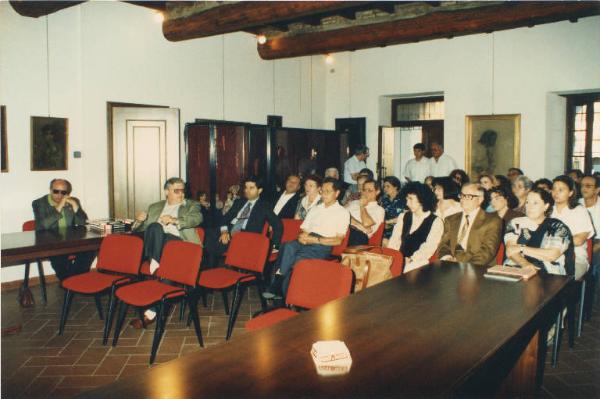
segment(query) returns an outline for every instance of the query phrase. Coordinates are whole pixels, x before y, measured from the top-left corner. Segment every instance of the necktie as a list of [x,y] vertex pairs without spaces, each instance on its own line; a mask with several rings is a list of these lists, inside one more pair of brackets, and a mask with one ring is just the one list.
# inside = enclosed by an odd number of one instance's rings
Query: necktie
[[458,240],[457,244],[462,246],[462,242],[467,234],[469,226],[469,215],[465,215],[465,222],[463,225],[459,234]]
[[247,220],[249,216],[251,208],[251,203],[247,202],[237,219],[231,231],[232,234],[237,232],[241,230],[244,226],[244,224]]

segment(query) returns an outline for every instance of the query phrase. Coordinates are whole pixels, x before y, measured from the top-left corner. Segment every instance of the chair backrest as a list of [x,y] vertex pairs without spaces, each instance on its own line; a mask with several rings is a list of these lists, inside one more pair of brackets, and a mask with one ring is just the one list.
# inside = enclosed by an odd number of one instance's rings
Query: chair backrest
[[202,246],[186,241],[173,240],[166,243],[161,256],[160,265],[157,272],[157,276],[162,279],[167,279],[171,281],[191,286],[195,285],[198,278],[202,256]]
[[350,233],[350,229],[348,229],[344,238],[341,244],[338,245],[333,247],[331,252],[331,256],[338,257],[340,257],[347,247]]
[[500,243],[496,256],[496,264],[498,265],[502,265],[504,261],[505,250],[505,246],[503,242],[500,242]]
[[380,249],[381,253],[385,255],[392,256],[393,260],[390,270],[394,277],[401,275],[403,273],[404,263],[404,255],[400,251],[390,248],[385,247]]
[[350,268],[342,266],[339,262],[316,259],[306,259],[298,262],[295,266],[292,273],[290,284],[286,298],[288,304],[308,309],[315,308],[335,299],[343,297],[351,293],[353,274]]
[[593,247],[593,241],[590,237],[590,239],[587,239],[587,249],[588,261],[590,265],[592,265]]
[[196,227],[196,232],[199,238],[200,243],[204,243],[205,236],[205,232],[204,228],[200,227]]
[[22,230],[23,232],[30,231],[34,231],[36,227],[36,225],[35,220],[29,220],[25,222],[24,222],[22,226]]
[[385,222],[382,222],[375,233],[372,235],[368,242],[368,245],[377,246],[377,247],[381,246],[382,243],[384,230],[385,226]]
[[270,246],[269,238],[261,234],[241,231],[234,234],[231,239],[224,264],[231,266],[256,272],[262,273],[269,252]]
[[97,269],[133,275],[138,275],[142,256],[143,245],[143,241],[140,237],[132,235],[116,234],[112,234],[103,238],[98,255]]
[[295,240],[297,238],[300,231],[300,227],[304,220],[290,219],[285,218],[281,219],[283,226],[283,231],[281,241],[283,243]]

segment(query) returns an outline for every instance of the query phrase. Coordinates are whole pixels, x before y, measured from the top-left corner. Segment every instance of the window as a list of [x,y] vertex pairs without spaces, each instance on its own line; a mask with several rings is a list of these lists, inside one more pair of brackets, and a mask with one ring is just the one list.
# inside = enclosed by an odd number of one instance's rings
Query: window
[[567,95],[567,127],[566,150],[566,170],[573,169],[579,169],[586,173],[600,172],[600,93],[594,93],[582,95]]
[[[430,147],[431,143],[436,142],[443,146],[444,142],[444,132],[443,134],[445,109],[443,96],[429,97],[392,99],[392,126],[397,127],[401,127],[403,131],[410,131],[411,141],[422,142],[426,148],[426,156],[431,158]],[[412,153],[412,147],[406,151]],[[401,142],[406,145],[406,139]],[[404,137],[407,133],[401,135]]]

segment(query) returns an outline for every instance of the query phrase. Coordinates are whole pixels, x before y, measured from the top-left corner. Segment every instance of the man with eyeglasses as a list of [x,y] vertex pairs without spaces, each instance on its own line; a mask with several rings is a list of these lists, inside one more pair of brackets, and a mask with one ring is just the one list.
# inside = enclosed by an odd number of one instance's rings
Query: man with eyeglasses
[[[33,201],[32,206],[35,218],[36,230],[40,231],[43,230],[65,229],[72,226],[83,226],[86,222],[87,216],[78,199],[71,196],[72,187],[70,182],[64,179],[53,179],[50,183],[50,193],[39,198]],[[87,272],[90,268],[92,262],[96,254],[92,251],[90,252],[82,252],[75,255],[69,255],[53,256],[49,258],[58,279],[61,281],[70,276]]]
[[493,265],[500,242],[502,229],[502,220],[494,213],[488,213],[481,209],[484,198],[484,190],[479,184],[467,183],[461,188],[460,201],[462,212],[449,216],[445,220],[444,232],[438,249],[440,259],[459,262],[467,262],[477,265]]

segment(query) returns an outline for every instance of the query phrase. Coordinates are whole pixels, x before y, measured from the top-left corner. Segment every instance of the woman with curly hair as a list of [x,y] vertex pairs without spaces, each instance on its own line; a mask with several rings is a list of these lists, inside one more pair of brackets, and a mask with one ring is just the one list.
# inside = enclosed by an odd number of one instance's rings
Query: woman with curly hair
[[502,187],[493,187],[490,192],[490,204],[493,209],[503,220],[505,227],[513,218],[525,216],[525,214],[514,209],[518,204],[518,200],[511,192]]

